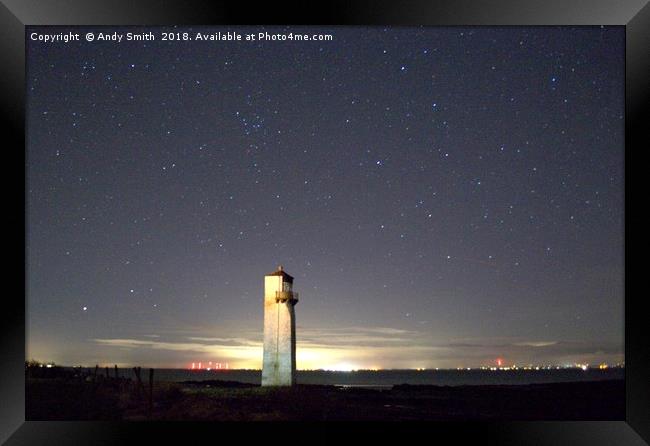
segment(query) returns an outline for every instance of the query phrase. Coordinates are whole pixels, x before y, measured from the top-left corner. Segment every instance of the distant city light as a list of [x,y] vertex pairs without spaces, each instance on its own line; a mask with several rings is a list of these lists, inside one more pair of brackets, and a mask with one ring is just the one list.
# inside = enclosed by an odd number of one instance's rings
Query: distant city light
[[[505,359],[501,358],[495,358],[496,365],[478,365],[474,366],[460,365],[450,368],[431,367],[419,366],[408,369],[413,371],[442,370],[473,371],[477,370],[509,372],[516,371],[564,370],[570,369],[586,371],[591,370],[600,370],[602,371],[613,368],[625,368],[625,363],[613,363],[609,364],[604,362],[592,365],[585,363],[545,364],[515,364],[507,365]],[[375,364],[367,366],[346,362],[342,362],[320,367],[303,367],[299,370],[321,370],[335,372],[378,371],[386,369]],[[187,370],[198,370],[212,372],[216,372],[230,369],[230,364],[225,362],[206,361],[188,363]],[[239,368],[244,369],[256,369],[253,367],[242,367],[240,364]],[[42,367],[47,366],[43,363]]]
[[229,370],[229,363],[221,363],[210,361],[206,364],[206,368],[203,368],[203,362],[196,362],[192,362],[189,369],[194,370],[204,370],[208,371],[217,370]]

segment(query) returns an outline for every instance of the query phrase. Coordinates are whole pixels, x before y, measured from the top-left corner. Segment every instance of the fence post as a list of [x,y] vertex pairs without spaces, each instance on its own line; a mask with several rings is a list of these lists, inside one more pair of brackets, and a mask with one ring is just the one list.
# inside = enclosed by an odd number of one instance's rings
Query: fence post
[[116,363],[114,366],[115,376],[115,378],[118,379],[119,377],[118,371],[118,367]]
[[150,418],[152,416],[153,404],[153,389],[154,373],[154,369],[150,367],[149,374],[149,414]]
[[142,391],[141,393],[142,387],[142,383],[140,375],[140,367],[135,367],[133,368],[137,381],[138,396],[141,397],[142,395]]

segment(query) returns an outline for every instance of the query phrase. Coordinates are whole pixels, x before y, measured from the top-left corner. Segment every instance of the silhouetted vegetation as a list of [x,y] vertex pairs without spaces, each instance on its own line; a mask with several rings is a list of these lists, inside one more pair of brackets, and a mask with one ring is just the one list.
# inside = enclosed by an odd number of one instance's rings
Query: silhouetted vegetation
[[155,382],[151,388],[131,379],[115,377],[98,368],[65,370],[54,366],[49,368],[35,365],[27,368],[27,420],[108,420],[115,419],[138,420],[416,420],[504,419],[509,420],[623,420],[625,415],[624,381],[618,380],[548,384],[477,386],[456,386],[400,385],[384,390],[313,385],[274,388],[229,381],[188,381],[177,383]]

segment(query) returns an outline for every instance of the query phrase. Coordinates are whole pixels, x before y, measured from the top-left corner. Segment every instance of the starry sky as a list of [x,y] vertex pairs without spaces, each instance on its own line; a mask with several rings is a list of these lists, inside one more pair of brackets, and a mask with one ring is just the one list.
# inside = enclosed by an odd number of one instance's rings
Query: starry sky
[[[70,365],[118,364],[184,368],[194,361],[228,362],[231,368],[261,368],[263,276],[281,265],[296,279],[298,368],[392,368],[493,366],[497,357],[509,365],[623,362],[624,28],[620,27],[297,27],[89,28],[29,27],[28,33],[79,32],[80,42],[27,41],[27,358]],[[160,41],[161,31],[198,33],[326,33],[330,41]],[[155,32],[156,41],[88,42],[82,37],[87,32]]]

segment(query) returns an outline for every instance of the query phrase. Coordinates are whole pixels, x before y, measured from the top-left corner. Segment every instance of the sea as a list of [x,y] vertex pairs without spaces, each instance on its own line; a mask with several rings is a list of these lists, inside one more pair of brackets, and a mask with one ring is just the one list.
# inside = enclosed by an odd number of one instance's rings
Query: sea
[[[328,371],[323,370],[297,371],[296,382],[302,384],[331,385],[345,387],[390,388],[394,385],[406,384],[413,385],[457,386],[464,385],[523,385],[528,384],[625,379],[625,370],[622,366],[604,369],[556,368],[535,370],[512,369],[508,370],[472,369],[459,369],[390,370]],[[220,370],[154,369],[154,381],[165,382],[198,381],[218,380],[257,384],[261,383],[261,370]],[[119,369],[118,375],[135,379],[133,369]],[[140,378],[144,381],[148,380],[149,370],[143,367]],[[114,369],[110,368],[110,376],[114,376]],[[99,373],[105,373],[102,368]]]

